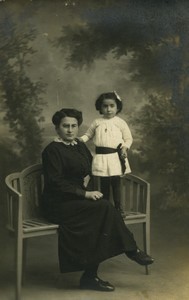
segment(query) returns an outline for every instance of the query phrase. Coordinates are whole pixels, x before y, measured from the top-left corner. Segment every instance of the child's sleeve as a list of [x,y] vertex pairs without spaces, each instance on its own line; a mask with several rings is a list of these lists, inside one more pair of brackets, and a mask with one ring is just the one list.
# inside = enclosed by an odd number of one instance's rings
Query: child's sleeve
[[86,142],[93,138],[95,134],[96,125],[96,121],[93,121],[92,123],[84,135],[79,138],[84,142]]
[[125,121],[123,121],[121,128],[123,138],[124,142],[123,146],[124,146],[129,149],[131,146],[133,142],[133,138],[129,127]]

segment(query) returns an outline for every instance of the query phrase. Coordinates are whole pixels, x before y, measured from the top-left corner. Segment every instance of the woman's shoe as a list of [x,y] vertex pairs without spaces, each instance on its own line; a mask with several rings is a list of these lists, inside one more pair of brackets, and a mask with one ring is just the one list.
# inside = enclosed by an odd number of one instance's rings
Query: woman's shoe
[[141,250],[139,249],[135,250],[137,251],[127,251],[126,254],[130,259],[136,262],[141,265],[149,265],[153,263],[154,261],[154,259],[150,256]]
[[81,277],[80,282],[80,289],[88,289],[100,291],[110,292],[115,290],[115,287],[108,282],[106,281],[101,280],[100,278],[96,276],[97,277],[89,278],[85,277]]

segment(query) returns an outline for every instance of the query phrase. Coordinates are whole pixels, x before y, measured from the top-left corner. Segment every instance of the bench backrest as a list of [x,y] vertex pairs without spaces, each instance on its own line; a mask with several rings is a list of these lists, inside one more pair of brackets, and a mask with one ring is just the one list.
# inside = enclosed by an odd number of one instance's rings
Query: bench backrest
[[[135,212],[133,213],[149,214],[150,208],[150,184],[146,181],[132,174],[127,174],[125,175],[120,177],[121,200],[121,204],[122,208],[126,213],[130,213]],[[94,185],[95,189],[101,190],[101,188],[100,177],[95,177],[94,180]],[[112,192],[111,195],[111,200],[113,203],[112,198]]]
[[42,195],[43,185],[44,184],[43,173],[42,165],[41,164],[37,164],[24,169],[20,174],[20,191],[22,195],[22,202],[23,220],[26,220],[32,218],[39,217],[40,213],[39,208]]
[[149,214],[150,198],[150,184],[144,180],[136,176],[131,174],[124,175],[126,176],[121,177],[121,195],[122,207],[124,211],[132,213],[133,212],[145,214]]
[[[8,228],[14,232],[15,226],[21,227],[24,220],[32,219],[40,217],[40,204],[44,182],[43,173],[43,169],[41,164],[37,164],[29,167],[18,173],[11,174],[6,177],[6,184],[8,188],[7,198],[8,202]],[[130,213],[134,212],[149,215],[150,205],[150,187],[149,183],[140,178],[130,174],[121,177],[121,196],[122,208],[126,213]],[[96,178],[95,186],[99,187],[99,178]],[[15,190],[13,192],[11,188]]]
[[21,172],[13,173],[7,176],[5,180],[7,191],[7,228],[11,231],[17,231],[22,229],[22,225],[23,221],[29,219],[33,218],[37,218],[40,214],[39,210],[39,206],[42,194],[43,186],[43,172],[41,164],[36,164],[25,169]]

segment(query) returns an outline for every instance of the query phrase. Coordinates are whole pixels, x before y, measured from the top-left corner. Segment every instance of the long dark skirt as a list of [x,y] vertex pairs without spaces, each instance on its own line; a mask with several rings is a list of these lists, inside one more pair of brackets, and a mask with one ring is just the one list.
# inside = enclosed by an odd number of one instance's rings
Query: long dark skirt
[[91,265],[98,264],[107,259],[128,251],[136,250],[137,246],[132,234],[125,225],[121,216],[119,213],[109,201],[102,199],[96,201],[85,199],[80,200],[74,200],[53,205],[51,212],[51,220],[61,225],[60,226],[59,231],[58,248],[60,269],[62,273],[76,271],[84,270]]

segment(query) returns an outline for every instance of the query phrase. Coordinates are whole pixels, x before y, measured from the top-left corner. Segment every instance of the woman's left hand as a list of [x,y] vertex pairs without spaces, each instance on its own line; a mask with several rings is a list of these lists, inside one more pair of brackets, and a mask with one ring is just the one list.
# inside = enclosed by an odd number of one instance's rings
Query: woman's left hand
[[95,200],[97,200],[103,197],[103,194],[101,192],[97,191],[86,191],[85,198]]

